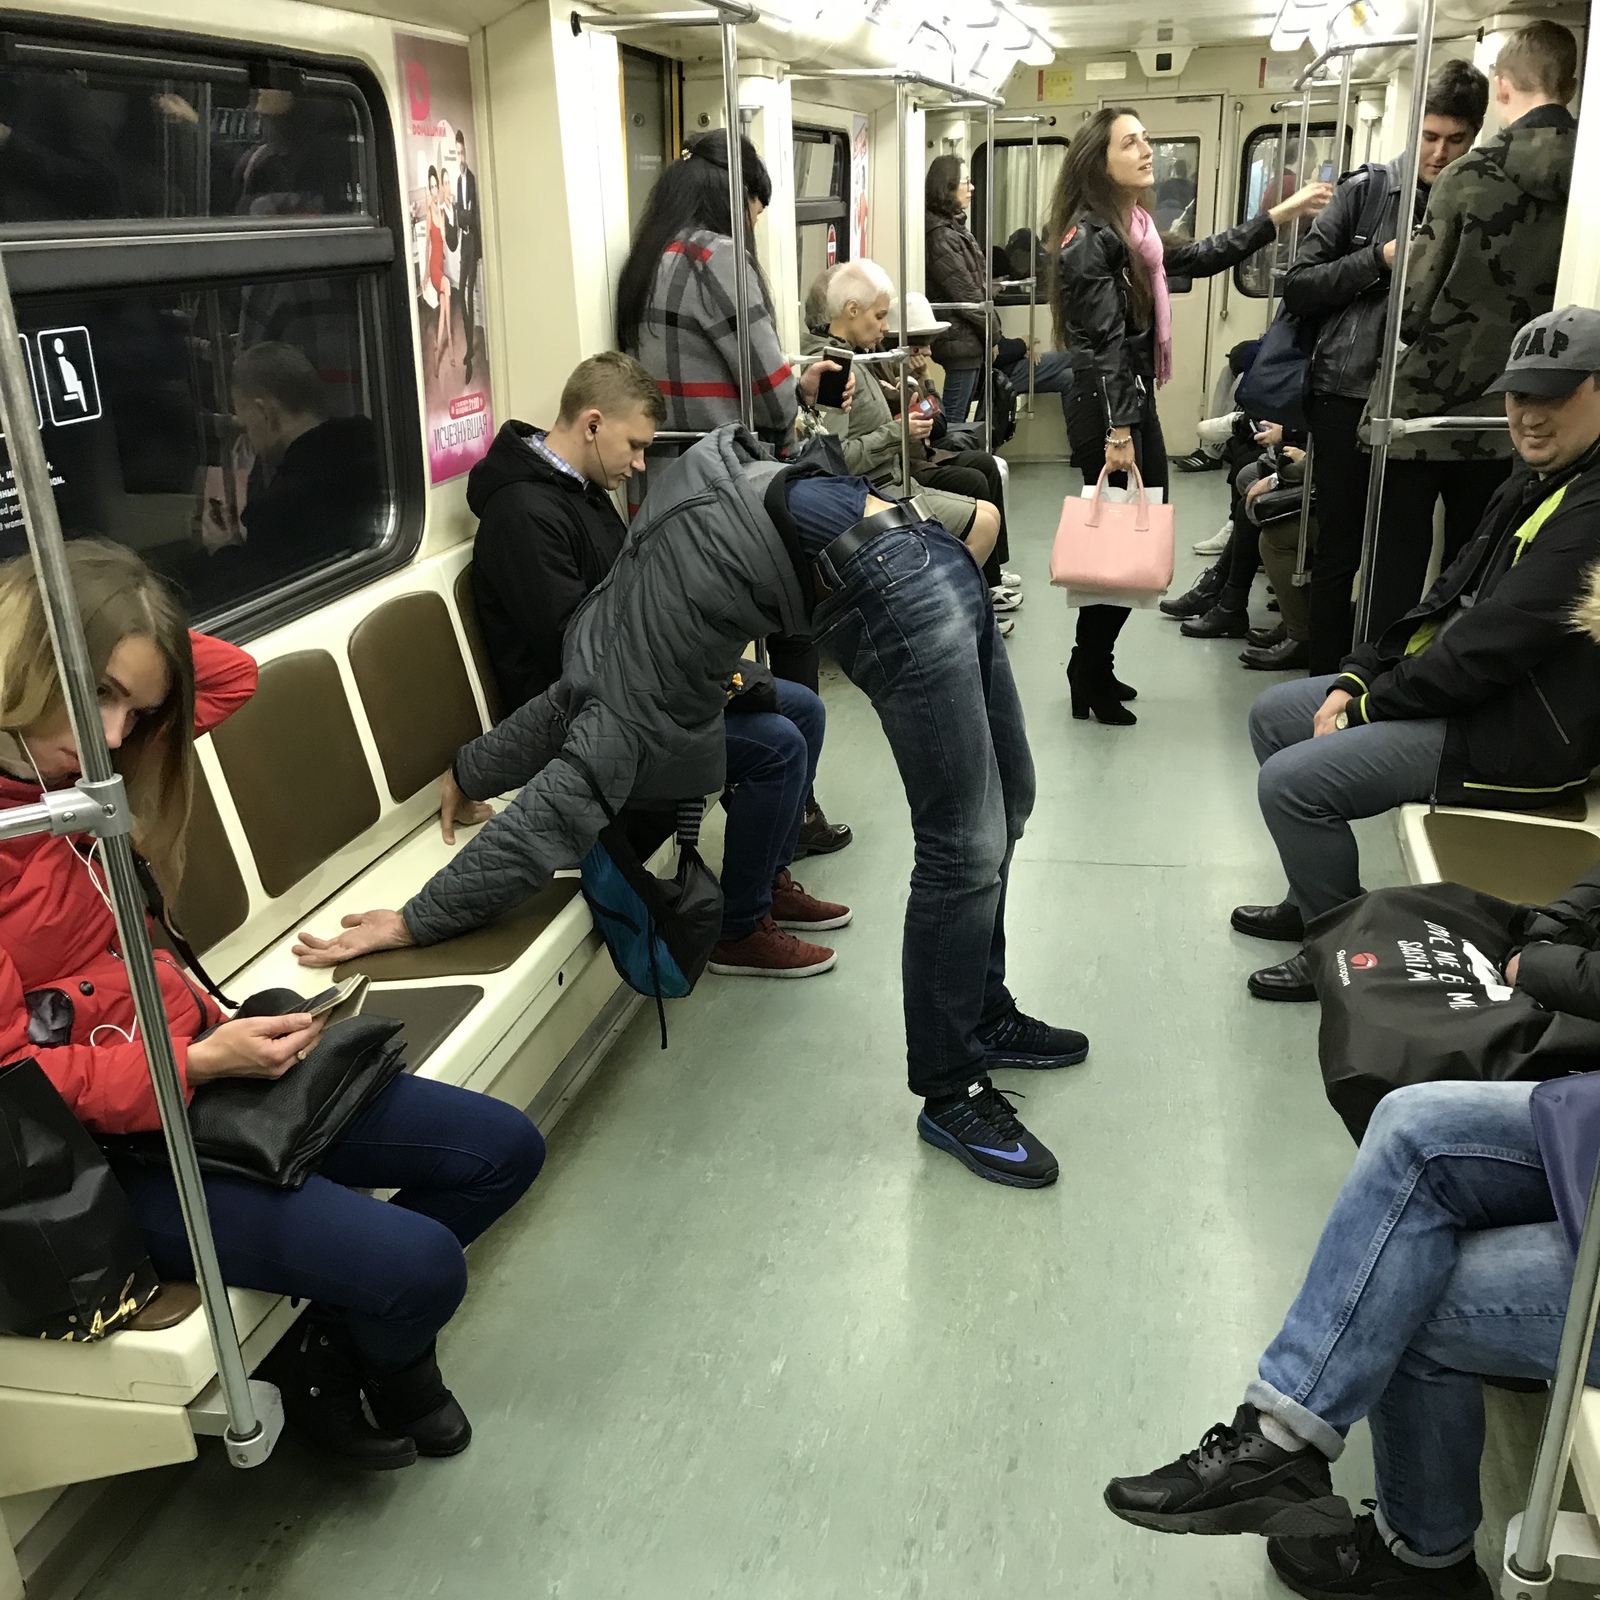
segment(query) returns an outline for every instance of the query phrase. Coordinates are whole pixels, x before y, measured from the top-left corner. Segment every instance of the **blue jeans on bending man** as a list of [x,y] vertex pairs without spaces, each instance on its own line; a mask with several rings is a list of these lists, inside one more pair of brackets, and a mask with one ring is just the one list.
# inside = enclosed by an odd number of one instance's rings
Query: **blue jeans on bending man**
[[[1271,1562],[1299,1593],[1491,1597],[1471,1552],[1480,1519],[1479,1462],[1485,1438],[1481,1375],[1547,1379],[1553,1373],[1574,1266],[1533,1136],[1529,1083],[1450,1082],[1402,1087],[1382,1100],[1322,1233],[1306,1277],[1231,1426],[1213,1429],[1207,1446],[1152,1474],[1114,1480],[1105,1492],[1108,1506],[1126,1520],[1162,1531],[1268,1533]],[[1328,1473],[1354,1423],[1369,1421],[1377,1482],[1377,1514],[1352,1520]],[[1587,1381],[1600,1381],[1600,1357]]]
[[[918,1131],[984,1177],[1022,1187],[1044,1186],[1058,1175],[1054,1157],[1022,1128],[986,1074],[996,1066],[1054,1067],[1084,1058],[1084,1037],[1023,1017],[1006,985],[1004,913],[1010,858],[1034,802],[1035,778],[1018,696],[983,575],[965,545],[911,507],[884,509],[865,522],[869,489],[862,479],[815,477],[793,481],[788,498],[804,550],[814,559],[824,592],[813,617],[817,644],[871,700],[892,750],[909,801],[916,849],[904,930],[902,972],[909,1087],[926,1102]],[[848,530],[858,544],[845,554],[832,542]]]

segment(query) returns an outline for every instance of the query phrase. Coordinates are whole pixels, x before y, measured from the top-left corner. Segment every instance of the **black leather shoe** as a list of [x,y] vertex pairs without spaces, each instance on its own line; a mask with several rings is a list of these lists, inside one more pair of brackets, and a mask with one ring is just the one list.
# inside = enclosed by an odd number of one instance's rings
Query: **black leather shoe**
[[1272,906],[1242,906],[1235,908],[1230,917],[1230,925],[1236,931],[1260,939],[1288,942],[1303,941],[1305,931],[1303,917],[1298,907],[1286,901]]
[[849,826],[830,822],[819,806],[805,814],[799,834],[796,859],[835,853],[852,843],[853,835]]
[[1249,669],[1264,671],[1290,671],[1308,669],[1310,659],[1309,642],[1285,638],[1281,643],[1268,647],[1248,646],[1239,656],[1240,663]]
[[424,1356],[410,1367],[396,1373],[364,1377],[362,1386],[374,1418],[382,1430],[411,1438],[419,1455],[443,1459],[464,1452],[472,1438],[471,1426],[455,1397],[442,1380],[433,1345]]
[[1250,975],[1248,982],[1249,992],[1255,997],[1270,1001],[1299,1002],[1314,1001],[1317,997],[1315,986],[1310,980],[1308,959],[1303,951],[1282,964],[1262,969]]
[[1249,630],[1248,612],[1245,608],[1229,609],[1219,604],[1211,607],[1201,615],[1181,622],[1181,632],[1186,638],[1243,638]]
[[1280,621],[1276,626],[1251,628],[1246,636],[1248,644],[1258,648],[1269,648],[1282,642],[1287,636],[1287,625]]
[[1180,619],[1200,616],[1212,608],[1223,587],[1224,579],[1220,564],[1203,571],[1191,589],[1174,599],[1160,601],[1159,608],[1164,615]]

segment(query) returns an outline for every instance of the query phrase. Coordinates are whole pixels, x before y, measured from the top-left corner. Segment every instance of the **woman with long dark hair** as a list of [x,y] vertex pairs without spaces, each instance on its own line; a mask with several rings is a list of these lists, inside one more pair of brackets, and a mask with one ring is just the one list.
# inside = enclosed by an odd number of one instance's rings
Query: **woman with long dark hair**
[[[797,380],[785,358],[774,322],[771,297],[756,255],[752,226],[772,198],[769,172],[748,137],[739,141],[745,213],[737,220],[746,241],[746,282],[737,285],[729,198],[728,139],[718,129],[689,139],[682,157],[666,166],[650,195],[619,278],[616,313],[617,347],[635,356],[657,381],[667,402],[663,430],[704,432],[740,420],[739,359],[735,317],[737,299],[748,308],[754,429],[764,441],[781,449],[791,438],[801,404],[812,405],[823,372],[839,370],[834,361],[813,362]],[[808,640],[768,640],[770,664],[776,674],[816,692],[819,685],[817,653]],[[799,856],[829,854],[851,843],[849,827],[831,823],[809,795],[800,840]],[[678,453],[675,445],[647,453],[647,460]],[[646,483],[636,474],[629,492],[642,498]],[[854,396],[854,374],[847,384],[845,410]]]
[[[1330,184],[1310,183],[1259,217],[1211,237],[1179,244],[1163,241],[1150,210],[1154,172],[1150,141],[1138,114],[1130,107],[1104,107],[1088,118],[1069,146],[1053,198],[1050,232],[1058,247],[1051,295],[1056,341],[1070,352],[1075,377],[1067,411],[1071,461],[1091,484],[1105,468],[1120,485],[1135,468],[1150,488],[1168,489],[1168,462],[1154,395],[1171,374],[1171,323],[1167,276],[1206,277],[1227,270],[1272,241],[1280,225],[1321,211],[1331,194]],[[1136,692],[1115,678],[1114,648],[1128,609],[1110,604],[1082,607],[1068,673],[1074,717],[1127,726],[1137,720],[1126,704]]]

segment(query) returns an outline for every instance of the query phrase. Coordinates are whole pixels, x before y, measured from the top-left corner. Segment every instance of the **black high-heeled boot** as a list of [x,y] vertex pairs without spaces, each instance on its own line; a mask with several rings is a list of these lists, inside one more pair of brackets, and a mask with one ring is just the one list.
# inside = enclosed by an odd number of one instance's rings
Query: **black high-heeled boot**
[[1092,715],[1103,724],[1121,726],[1137,724],[1137,717],[1127,709],[1117,691],[1117,683],[1108,666],[1088,669],[1075,650],[1067,667],[1072,716],[1078,720],[1086,720]]
[[414,1439],[417,1453],[430,1457],[450,1457],[466,1449],[472,1438],[471,1425],[450,1390],[445,1385],[436,1360],[436,1346],[431,1345],[423,1357],[401,1372],[363,1377],[362,1386],[373,1415],[381,1428]]
[[1124,702],[1135,700],[1139,692],[1132,686],[1123,682],[1116,678],[1113,667],[1110,683],[1112,691],[1118,699]]

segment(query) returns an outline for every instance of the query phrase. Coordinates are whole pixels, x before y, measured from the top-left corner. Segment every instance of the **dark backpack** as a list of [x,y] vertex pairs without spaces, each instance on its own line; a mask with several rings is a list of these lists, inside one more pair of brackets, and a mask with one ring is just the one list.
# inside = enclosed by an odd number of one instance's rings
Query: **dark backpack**
[[[1235,403],[1249,418],[1279,423],[1293,432],[1307,433],[1311,366],[1322,318],[1297,316],[1281,301],[1276,315],[1262,339],[1255,358],[1236,390]],[[1344,180],[1353,183],[1364,176],[1367,188],[1348,255],[1370,245],[1387,207],[1390,174],[1387,164],[1368,163]]]
[[[996,366],[991,372],[991,387],[989,399],[985,403],[993,412],[991,448],[997,449],[1010,441],[1016,432],[1017,418],[1016,391],[1009,378]],[[980,420],[986,411],[981,405],[978,414]]]
[[679,834],[679,864],[673,880],[660,879],[648,870],[590,772],[570,755],[566,758],[583,776],[607,818],[607,825],[580,864],[582,891],[620,977],[635,991],[656,1001],[663,1049],[668,1044],[663,999],[684,997],[691,993],[722,931],[723,895],[717,879],[700,856],[693,839]]

